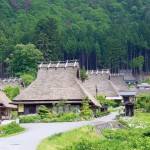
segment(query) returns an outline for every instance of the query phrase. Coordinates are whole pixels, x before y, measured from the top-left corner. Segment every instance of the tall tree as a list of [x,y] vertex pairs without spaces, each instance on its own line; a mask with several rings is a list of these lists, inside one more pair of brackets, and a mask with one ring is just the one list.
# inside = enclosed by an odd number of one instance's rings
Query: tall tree
[[43,56],[42,58],[42,53],[37,49],[36,48],[33,44],[29,44],[25,45],[21,44],[17,44],[14,48],[14,52],[11,54],[10,54],[9,58],[6,59],[8,60],[6,60],[9,66],[7,69],[8,73],[12,74],[10,73],[14,72],[17,75],[21,75],[27,73],[31,74],[31,75],[35,76],[37,71],[36,72],[37,68],[37,61],[38,61],[42,60]]
[[62,55],[61,50],[61,37],[58,30],[58,24],[56,20],[57,19],[51,18],[46,18],[48,19],[44,19],[40,20],[38,24],[37,24],[35,36],[35,44],[38,49],[42,51],[45,60],[57,60],[61,59]]

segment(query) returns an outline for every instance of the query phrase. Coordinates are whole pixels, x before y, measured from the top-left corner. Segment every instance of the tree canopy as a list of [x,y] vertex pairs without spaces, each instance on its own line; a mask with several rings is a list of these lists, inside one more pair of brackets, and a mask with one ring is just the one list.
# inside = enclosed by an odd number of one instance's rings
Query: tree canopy
[[[18,1],[14,0],[1,0],[0,5],[1,10],[0,19],[1,19],[0,26],[0,74],[5,74],[5,59],[12,53],[14,53],[16,45],[21,43],[25,45],[30,43],[34,43],[35,47],[41,51],[44,57],[44,60],[60,60],[79,59],[82,68],[84,65],[86,69],[109,68],[113,72],[119,72],[120,69],[131,69],[130,63],[134,59],[143,55],[144,61],[142,70],[149,73],[150,69],[150,0],[113,0],[109,1],[103,0],[72,0],[68,1],[64,0],[22,0]],[[137,67],[133,67],[133,71],[137,73]],[[15,72],[21,70],[13,70]]]

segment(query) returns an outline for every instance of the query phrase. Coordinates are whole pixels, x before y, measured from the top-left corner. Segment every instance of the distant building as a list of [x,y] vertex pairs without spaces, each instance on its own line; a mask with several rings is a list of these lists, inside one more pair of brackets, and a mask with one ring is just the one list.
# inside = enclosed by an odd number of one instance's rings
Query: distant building
[[94,96],[98,94],[104,95],[106,98],[106,100],[120,100],[123,98],[121,97],[120,97],[117,90],[115,89],[110,80],[110,74],[109,69],[103,69],[100,71],[101,70],[92,71],[94,70],[87,71],[88,75],[88,79],[83,82],[82,85]]
[[[39,66],[37,78],[34,82],[25,89],[14,99],[13,103],[18,105],[18,111],[19,115],[24,115],[37,113],[38,112],[38,108],[40,105],[44,105],[49,108],[53,108],[53,104],[57,104],[61,102],[62,100],[65,104],[69,104],[68,109],[68,111],[72,111],[75,108],[80,109],[80,108],[82,104],[82,100],[88,97],[90,101],[90,104],[93,109],[95,108],[99,108],[101,106],[96,99],[92,96],[88,90],[83,87],[79,79],[80,74],[79,73],[79,63],[76,61],[68,61],[64,62],[57,62],[41,63]],[[57,107],[57,111],[59,112],[59,107]]]
[[137,87],[137,95],[140,94],[150,94],[150,84],[146,83],[140,83],[142,84],[138,84]]

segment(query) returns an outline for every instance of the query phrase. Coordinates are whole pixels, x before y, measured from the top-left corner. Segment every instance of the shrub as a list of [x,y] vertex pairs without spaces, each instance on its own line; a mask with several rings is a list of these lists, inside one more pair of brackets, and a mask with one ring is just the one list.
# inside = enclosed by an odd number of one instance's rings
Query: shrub
[[146,110],[144,111],[150,112],[150,94],[139,94],[136,99],[136,102],[137,108],[143,108]]
[[51,118],[51,114],[49,109],[45,106],[44,105],[40,105],[38,109],[38,115],[39,115],[41,119],[47,118]]
[[17,86],[5,86],[4,89],[5,94],[7,95],[9,99],[13,100],[20,92],[20,88]]
[[99,117],[101,117],[109,114],[109,112],[107,111],[105,112],[96,112],[96,116]]
[[119,107],[121,102],[121,101],[110,100],[106,100],[104,95],[98,95],[95,97],[102,106],[106,106]]
[[87,97],[85,100],[83,100],[81,109],[80,114],[80,116],[86,120],[92,117],[93,116],[93,112],[90,108],[89,101]]
[[87,78],[88,80],[88,74],[87,76],[86,71],[84,67],[80,70],[80,74],[81,80],[83,83]]
[[67,147],[63,150],[93,150],[93,146],[92,143],[85,139],[82,139],[80,142],[74,143],[70,146]]
[[24,74],[22,75],[21,76],[21,77],[26,87],[31,84],[34,80],[35,79],[32,75],[28,74]]
[[19,119],[20,123],[35,123],[40,122],[40,118],[41,119],[39,115],[35,114],[37,115],[29,115],[19,116]]
[[26,130],[18,124],[17,124],[14,122],[11,123],[7,125],[1,126],[0,127],[0,137],[9,135],[20,132]]
[[66,122],[75,121],[78,117],[78,115],[72,112],[67,112],[69,113],[66,113],[61,116],[60,117],[61,122]]

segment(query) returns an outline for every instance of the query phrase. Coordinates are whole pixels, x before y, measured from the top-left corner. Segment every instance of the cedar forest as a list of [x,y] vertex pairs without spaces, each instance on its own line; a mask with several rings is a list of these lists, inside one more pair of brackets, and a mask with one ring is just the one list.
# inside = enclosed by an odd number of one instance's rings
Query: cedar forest
[[30,73],[38,66],[34,65],[39,61],[43,60],[47,61],[52,60],[64,60],[79,59],[82,68],[84,65],[86,69],[109,68],[116,73],[121,69],[131,69],[132,67],[134,73],[138,73],[141,69],[146,73],[150,72],[150,0],[0,0],[0,11],[1,9],[0,18],[0,77],[6,77],[6,71],[9,77],[17,74]]

